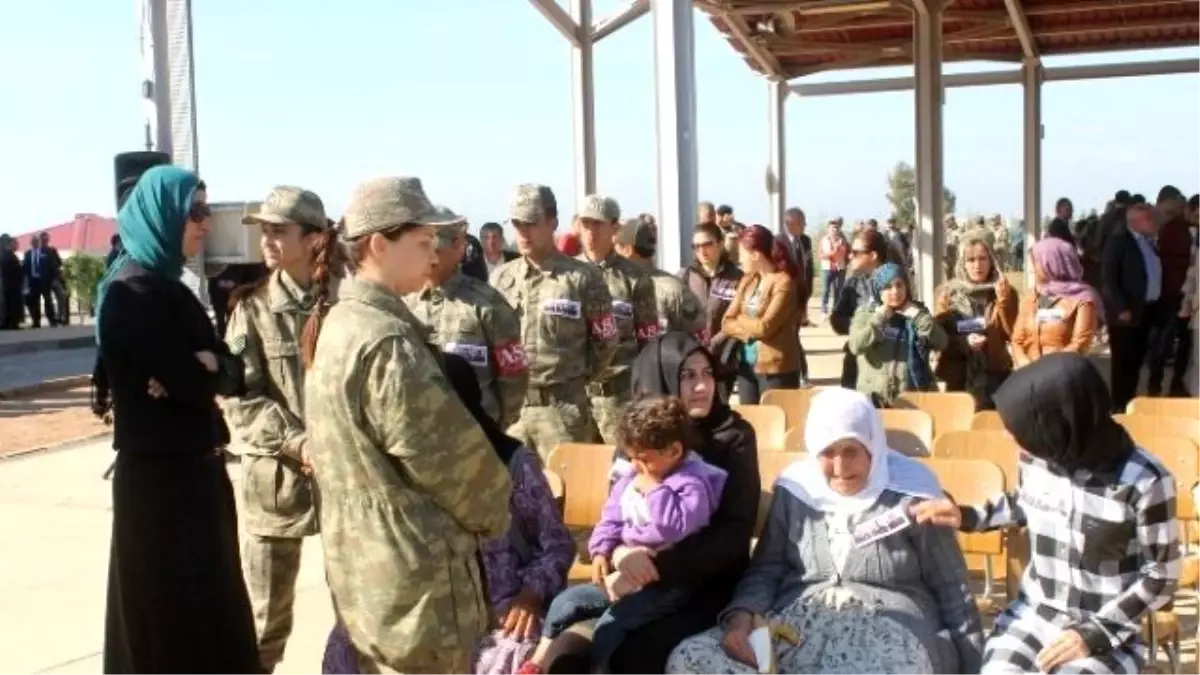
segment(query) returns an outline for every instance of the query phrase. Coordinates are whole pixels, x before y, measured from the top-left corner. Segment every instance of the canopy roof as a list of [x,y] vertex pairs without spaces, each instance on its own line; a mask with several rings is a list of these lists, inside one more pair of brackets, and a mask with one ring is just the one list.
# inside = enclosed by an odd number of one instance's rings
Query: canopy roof
[[[949,0],[943,6],[943,58],[945,62],[981,60],[1018,62],[1028,57],[1193,46],[1200,42],[1200,3],[1196,0]],[[756,71],[772,77],[790,79],[823,71],[912,64],[914,4],[924,0],[698,0],[696,5],[710,14],[713,23]]]

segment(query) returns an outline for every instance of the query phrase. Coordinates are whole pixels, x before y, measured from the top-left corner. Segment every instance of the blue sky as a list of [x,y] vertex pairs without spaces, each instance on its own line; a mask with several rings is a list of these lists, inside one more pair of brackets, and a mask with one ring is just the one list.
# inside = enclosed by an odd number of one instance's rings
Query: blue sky
[[[324,0],[194,0],[200,167],[214,201],[262,198],[274,183],[295,183],[318,191],[336,216],[355,182],[378,175],[419,174],[432,198],[470,216],[473,225],[503,217],[509,191],[516,182],[543,182],[555,188],[564,212],[573,203],[569,45],[526,0]],[[0,231],[24,232],[67,220],[76,212],[112,213],[112,154],[141,147],[142,131],[137,11],[133,0],[43,0],[5,3],[0,18],[0,198],[5,210]],[[1098,206],[1121,186],[1151,196],[1167,181],[1192,194],[1200,187],[1200,75],[1049,84],[1044,88],[1044,209],[1066,194],[1081,208]],[[788,100],[789,200],[817,217],[885,215],[886,173],[897,162],[914,158],[912,95],[908,92]],[[768,156],[766,86],[698,12],[696,26],[701,198],[733,204],[743,222],[762,222],[768,213],[763,178]],[[651,22],[646,16],[596,46],[598,182],[601,191],[619,198],[626,212],[653,210],[655,195],[654,105]],[[945,178],[958,195],[959,212],[998,212],[1018,217],[1021,210],[1021,88],[1013,86],[948,90],[945,114]],[[817,81],[905,75],[904,68],[829,74]],[[1195,57],[1197,48],[1125,55],[1130,59]],[[1047,60],[1048,66],[1111,61],[1115,55]],[[621,4],[619,0],[596,0],[595,16],[602,17]],[[947,72],[1001,68],[993,63],[950,66]]]

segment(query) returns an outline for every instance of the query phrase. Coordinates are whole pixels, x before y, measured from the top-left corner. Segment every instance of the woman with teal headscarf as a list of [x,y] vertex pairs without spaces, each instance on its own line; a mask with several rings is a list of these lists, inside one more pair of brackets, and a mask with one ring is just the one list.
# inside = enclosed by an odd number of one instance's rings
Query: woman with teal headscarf
[[853,317],[847,343],[849,351],[857,357],[857,390],[871,397],[878,407],[891,407],[902,392],[937,390],[930,362],[931,351],[946,349],[949,337],[924,305],[912,299],[907,275],[902,268],[894,263],[886,263],[875,270],[870,278],[874,296],[869,304],[860,308]]
[[159,166],[144,173],[118,214],[118,231],[125,249],[101,280],[97,313],[98,371],[111,389],[116,460],[113,478],[113,516],[103,668],[109,673],[227,672],[248,673],[260,671],[253,618],[241,571],[234,497],[220,448],[227,441],[215,396],[237,395],[241,378],[240,361],[233,358],[217,336],[202,305],[180,279],[186,258],[201,251],[209,214],[204,186],[195,174],[173,166]]

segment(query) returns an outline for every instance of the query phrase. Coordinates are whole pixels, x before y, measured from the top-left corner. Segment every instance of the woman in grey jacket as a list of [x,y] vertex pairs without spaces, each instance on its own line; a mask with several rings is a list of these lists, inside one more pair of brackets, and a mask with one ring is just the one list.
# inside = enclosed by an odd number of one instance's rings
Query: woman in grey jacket
[[974,673],[981,667],[982,625],[970,591],[965,562],[951,529],[912,524],[907,511],[917,501],[940,498],[941,490],[935,476],[922,465],[889,449],[880,419],[867,396],[845,389],[831,389],[814,397],[805,431],[806,446],[818,452],[786,469],[776,483],[769,518],[750,565],[715,628],[681,643],[668,662],[668,673],[758,673],[749,638],[752,628],[764,622],[782,624],[796,633],[798,645],[777,650],[777,673],[841,672]]

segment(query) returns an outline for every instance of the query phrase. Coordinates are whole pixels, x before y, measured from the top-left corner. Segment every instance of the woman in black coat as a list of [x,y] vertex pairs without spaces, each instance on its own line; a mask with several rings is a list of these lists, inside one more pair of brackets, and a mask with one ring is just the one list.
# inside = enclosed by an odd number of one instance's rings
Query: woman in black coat
[[[654,583],[685,586],[692,589],[692,598],[684,610],[652,622],[630,634],[608,661],[613,673],[663,673],[669,654],[683,639],[713,626],[747,565],[761,491],[754,430],[716,394],[716,364],[711,354],[689,334],[672,331],[646,345],[633,365],[633,387],[636,395],[679,396],[688,407],[702,443],[693,449],[708,462],[729,472],[722,498],[709,526],[652,557],[637,551],[623,555],[620,548],[614,556],[615,567],[639,584]],[[586,654],[575,654],[559,658],[550,668],[551,672],[570,673],[587,672],[591,665]]]
[[103,666],[106,673],[251,673],[260,671],[254,624],[241,570],[234,496],[219,447],[225,442],[216,395],[237,395],[243,384],[240,362],[229,354],[194,294],[179,281],[185,259],[201,249],[209,216],[204,187],[194,174],[172,166],[159,166],[144,173],[117,217],[124,248],[101,281],[97,318],[100,368],[110,390],[117,457],[113,479],[113,517]]

